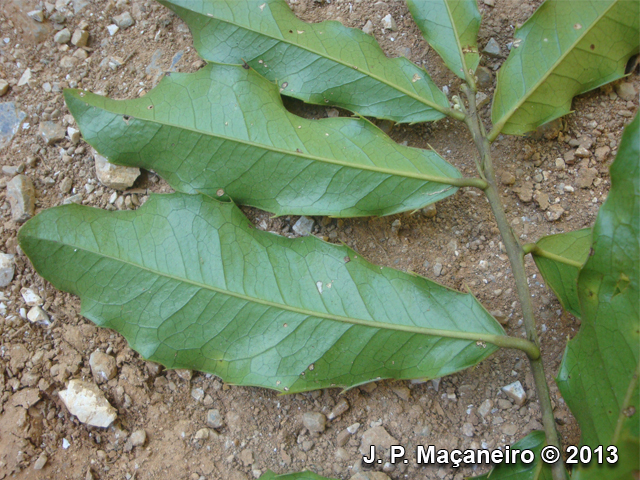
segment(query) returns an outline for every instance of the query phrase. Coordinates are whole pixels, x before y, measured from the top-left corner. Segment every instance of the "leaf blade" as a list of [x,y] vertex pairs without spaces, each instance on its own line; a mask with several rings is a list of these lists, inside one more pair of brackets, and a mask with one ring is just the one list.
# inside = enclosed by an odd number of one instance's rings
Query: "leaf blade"
[[639,51],[638,40],[640,27],[638,3],[621,0],[595,0],[576,2],[567,2],[560,0],[547,0],[521,28],[516,31],[511,54],[498,73],[497,85],[492,108],[492,121],[494,125],[489,137],[492,141],[500,132],[517,135],[521,135],[570,112],[573,97],[625,76],[626,59]]
[[477,345],[475,340],[420,334],[430,328],[443,329],[454,335],[505,337],[502,328],[471,295],[456,292],[417,276],[373,266],[346,247],[327,244],[309,236],[294,240],[255,230],[237,207],[199,195],[155,195],[138,211],[109,213],[88,207],[65,206],[47,210],[28,222],[20,231],[20,244],[38,272],[57,288],[81,296],[82,314],[97,324],[119,331],[141,355],[172,368],[188,368],[212,372],[229,382],[293,392],[333,386],[349,387],[379,378],[437,377],[473,365],[497,350],[494,345]]
[[387,59],[374,38],[357,29],[346,28],[338,22],[332,21],[311,24],[298,20],[284,0],[247,1],[231,0],[203,0],[199,2],[188,0],[159,0],[162,4],[170,8],[190,26],[195,48],[205,60],[219,63],[238,64],[245,62],[266,78],[283,86],[283,94],[314,104],[338,106],[365,115],[405,123],[433,121],[443,118],[445,114],[458,115],[450,110],[447,98],[423,70],[404,58]]
[[532,252],[533,258],[541,274],[564,308],[578,318],[581,314],[577,288],[579,268],[547,257],[547,252],[565,259],[584,265],[588,257],[591,244],[591,228],[581,229],[581,230],[546,236],[536,242],[536,249]]
[[598,445],[618,445],[621,461],[614,466],[579,468],[579,478],[594,478],[606,471],[607,478],[630,478],[633,471],[640,469],[638,454],[640,395],[638,388],[638,375],[640,356],[640,312],[638,304],[640,293],[640,248],[638,240],[640,236],[640,122],[637,116],[623,134],[616,159],[611,167],[611,188],[608,198],[601,208],[593,229],[593,254],[579,273],[578,290],[582,313],[582,326],[577,336],[568,343],[557,380],[561,392],[580,425],[582,433],[581,443],[594,448]]
[[79,91],[65,90],[65,100],[86,140],[113,163],[150,169],[159,173],[174,189],[187,193],[201,192],[214,197],[222,190],[237,202],[279,214],[349,216],[384,215],[417,209],[453,194],[457,189],[449,184],[459,181],[461,174],[433,151],[400,146],[363,119],[335,118],[308,120],[289,113],[283,106],[276,87],[255,73],[236,66],[210,64],[194,74],[172,74],[144,97],[123,101],[116,101]]
[[501,463],[492,469],[489,473],[476,477],[469,477],[478,480],[552,480],[551,467],[541,461],[540,454],[541,450],[546,444],[545,435],[543,431],[533,431],[523,438],[511,446],[511,451],[516,450],[531,450],[534,454],[534,462],[527,464],[523,464],[520,460],[516,463]]
[[432,0],[428,2],[412,0],[406,0],[412,16],[427,42],[436,50],[449,69],[459,77],[463,79],[475,72],[480,60],[477,44],[477,37],[481,19],[476,0],[453,1],[449,0]]

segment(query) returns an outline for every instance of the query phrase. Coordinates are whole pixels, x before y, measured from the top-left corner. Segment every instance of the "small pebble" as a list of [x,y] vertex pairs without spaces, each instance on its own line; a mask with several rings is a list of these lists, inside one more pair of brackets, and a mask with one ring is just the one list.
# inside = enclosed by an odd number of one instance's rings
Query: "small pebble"
[[316,412],[304,412],[302,420],[304,425],[309,431],[318,433],[324,431],[326,427],[326,418],[324,414]]

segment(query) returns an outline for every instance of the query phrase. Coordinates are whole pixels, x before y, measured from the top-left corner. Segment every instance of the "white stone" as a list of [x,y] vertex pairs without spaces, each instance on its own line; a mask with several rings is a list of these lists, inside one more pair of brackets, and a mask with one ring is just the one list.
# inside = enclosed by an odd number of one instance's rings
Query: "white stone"
[[34,306],[28,311],[27,317],[30,322],[40,324],[45,326],[49,326],[50,322],[48,314],[39,306]]
[[69,382],[67,389],[59,392],[60,397],[69,411],[74,415],[83,423],[94,426],[106,428],[111,425],[117,417],[117,413],[114,407],[112,407],[106,399],[103,393],[96,385],[78,380],[74,379]]
[[365,34],[370,35],[373,33],[374,27],[372,22],[370,21],[372,20],[367,20],[367,21],[362,29],[362,30]]
[[124,190],[132,186],[140,174],[140,169],[135,167],[129,167],[116,165],[109,163],[107,159],[93,150],[93,154],[95,161],[96,174],[101,183],[106,186],[118,190]]
[[519,406],[523,406],[526,401],[527,397],[526,393],[520,381],[517,381],[501,388],[501,390]]
[[27,13],[27,16],[32,19],[40,23],[44,22],[44,14],[42,10],[34,10]]
[[146,434],[145,430],[141,429],[140,429],[133,432],[130,437],[131,444],[135,447],[144,445],[146,441]]
[[28,83],[31,79],[31,72],[30,68],[27,68],[23,73],[17,84],[18,87],[28,84]]
[[118,32],[119,28],[117,25],[113,24],[108,26],[107,27],[108,33],[112,36],[116,34]]
[[67,130],[67,134],[71,141],[74,145],[78,143],[80,140],[80,131],[72,127],[68,127]]
[[301,216],[298,220],[293,227],[293,231],[297,234],[301,236],[308,236],[310,235],[314,225],[314,220],[305,216]]
[[36,294],[34,290],[30,288],[24,288],[24,286],[21,290],[21,294],[26,304],[30,306],[36,306],[43,305],[44,302],[40,296]]
[[397,31],[397,25],[394,19],[391,14],[387,14],[382,20],[382,24],[383,28],[393,31]]
[[9,285],[13,279],[15,271],[14,255],[10,254],[0,253],[0,287],[5,287]]
[[71,34],[69,30],[65,27],[64,29],[58,32],[54,35],[54,41],[59,44],[65,44],[69,42],[71,38]]

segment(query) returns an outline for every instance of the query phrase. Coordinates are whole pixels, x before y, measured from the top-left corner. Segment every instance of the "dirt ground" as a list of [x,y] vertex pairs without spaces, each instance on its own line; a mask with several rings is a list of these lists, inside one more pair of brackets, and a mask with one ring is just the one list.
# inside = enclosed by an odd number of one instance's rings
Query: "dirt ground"
[[[37,211],[59,205],[72,196],[83,204],[106,209],[144,201],[149,193],[171,191],[156,175],[144,171],[132,190],[118,193],[131,201],[110,202],[113,191],[98,182],[90,147],[81,140],[76,146],[68,139],[49,146],[37,135],[40,121],[51,120],[65,127],[74,123],[62,99],[61,88],[79,87],[118,98],[136,97],[151,89],[165,70],[193,71],[202,65],[191,45],[191,36],[185,24],[161,5],[145,0],[52,1],[59,7],[49,12],[44,4],[28,0],[3,0],[0,10],[0,77],[11,85],[0,102],[14,102],[27,116],[12,141],[0,148],[0,217],[0,251],[16,255],[15,278],[0,294],[0,479],[256,479],[269,468],[279,473],[307,470],[345,480],[364,469],[359,450],[365,432],[379,426],[410,452],[418,445],[434,444],[439,448],[495,448],[513,443],[541,426],[533,379],[522,353],[503,350],[474,368],[433,382],[375,382],[346,392],[327,390],[284,396],[262,389],[226,385],[211,375],[185,371],[167,371],[140,358],[117,333],[98,328],[79,315],[79,299],[55,290],[38,276],[17,246],[18,224],[12,221],[5,185],[21,169],[36,185]],[[521,138],[499,136],[493,148],[507,213],[521,241],[531,243],[542,236],[591,226],[610,186],[608,171],[625,125],[637,111],[638,97],[621,98],[614,84],[574,99],[574,112],[537,135]],[[464,189],[437,205],[437,211],[344,221],[317,217],[313,233],[332,242],[344,242],[377,264],[419,273],[458,290],[469,289],[503,322],[509,335],[525,335],[508,262],[486,200],[473,189]],[[460,83],[422,38],[403,1],[288,0],[297,15],[307,21],[337,20],[360,29],[371,19],[375,35],[388,57],[403,55],[428,69],[437,84],[456,94]],[[528,257],[527,266],[558,429],[565,445],[579,442],[579,430],[553,381],[567,340],[578,332],[580,321],[564,312]],[[96,349],[116,358],[117,376],[99,386],[119,413],[115,424],[105,429],[86,426],[69,413],[57,394],[71,378],[93,381],[88,358]],[[541,2],[537,0],[479,0],[483,18],[479,43],[481,49],[494,37],[501,49],[501,56],[481,59],[491,76],[480,90],[490,96],[495,86],[495,71],[506,57],[514,26],[525,21]],[[474,175],[474,148],[462,124],[445,120],[432,124],[393,127],[389,133],[396,141],[417,147],[431,146],[467,175]],[[413,463],[377,466],[393,479],[459,479],[489,470],[484,464],[474,468],[424,467]],[[47,327],[27,321],[21,289],[27,287],[40,294],[52,323]],[[319,433],[309,432],[302,422],[304,412],[329,413],[342,398],[350,407]],[[291,236],[296,217],[271,218],[266,212],[245,209],[257,227]],[[53,42],[57,20],[72,32],[85,21],[91,34],[86,49]],[[519,379],[530,398],[523,407],[516,406],[499,390]],[[114,15],[130,11],[136,24],[111,36],[106,28]],[[328,109],[286,101],[291,111],[312,118],[327,117]],[[40,24],[24,15],[40,5],[50,19]],[[208,411],[218,410],[221,424],[215,429],[206,423]],[[382,30],[382,18],[391,13],[398,31]],[[143,429],[147,437],[143,445],[134,445],[130,433]],[[571,156],[580,145],[589,152],[585,158]],[[624,81],[640,88],[637,71]],[[28,67],[31,79],[19,82]],[[490,105],[482,111],[488,122]]]

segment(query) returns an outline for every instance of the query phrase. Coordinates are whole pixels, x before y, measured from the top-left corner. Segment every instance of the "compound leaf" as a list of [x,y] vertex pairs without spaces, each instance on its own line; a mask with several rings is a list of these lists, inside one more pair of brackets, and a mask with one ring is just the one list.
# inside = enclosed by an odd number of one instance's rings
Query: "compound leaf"
[[569,113],[573,97],[625,76],[626,63],[630,56],[639,51],[640,26],[640,2],[625,0],[584,0],[578,1],[546,0],[521,28],[516,30],[510,55],[498,73],[497,85],[492,108],[492,120],[494,127],[489,136],[493,140],[500,132],[518,135],[534,130],[541,125]]
[[592,466],[579,469],[576,478],[632,478],[632,472],[640,469],[639,459],[640,395],[638,389],[638,373],[640,342],[639,282],[640,278],[640,122],[637,117],[625,130],[616,159],[611,168],[611,188],[608,198],[601,208],[593,229],[593,252],[580,272],[578,279],[578,292],[582,314],[582,326],[577,336],[568,343],[557,380],[558,385],[567,404],[578,421],[582,432],[581,443],[591,447],[617,445],[620,459],[615,465]]
[[477,37],[481,19],[476,0],[407,0],[408,7],[418,27],[427,41],[439,54],[449,69],[462,79],[475,72],[479,62],[479,55],[477,45]]
[[312,24],[297,19],[284,0],[159,0],[182,18],[190,27],[195,47],[201,57],[208,61],[231,64],[248,64],[266,78],[279,84],[283,94],[314,104],[338,106],[364,115],[387,119],[401,123],[434,121],[444,117],[446,113],[452,114],[446,96],[433,82],[425,71],[405,58],[387,58],[374,38],[357,29],[347,28],[335,20]]
[[591,243],[592,230],[589,228],[543,237],[536,243],[536,247],[532,252],[534,260],[544,279],[556,295],[564,309],[568,311],[577,317],[581,315],[577,289],[578,275],[581,267],[587,260]]
[[290,239],[255,229],[237,207],[202,195],[154,195],[137,211],[110,212],[72,204],[47,210],[32,219],[21,228],[18,241],[39,274],[59,289],[80,296],[83,315],[99,325],[119,331],[142,356],[172,368],[188,368],[212,373],[233,384],[261,386],[282,391],[297,392],[335,386],[344,388],[383,378],[431,378],[443,376],[478,363],[499,348],[492,344],[507,339],[501,327],[472,295],[459,293],[418,276],[370,264],[349,248],[325,243],[314,237]]
[[433,151],[400,146],[366,120],[349,118],[305,119],[288,112],[283,105],[277,87],[253,71],[237,66],[210,64],[193,74],[171,74],[144,97],[123,101],[117,101],[77,90],[65,90],[65,99],[86,140],[113,163],[146,168],[157,172],[176,190],[186,193],[202,193],[212,196],[226,194],[238,203],[253,206],[278,214],[350,216],[385,215],[417,209],[453,194],[458,189],[450,185],[460,180],[460,173]]

